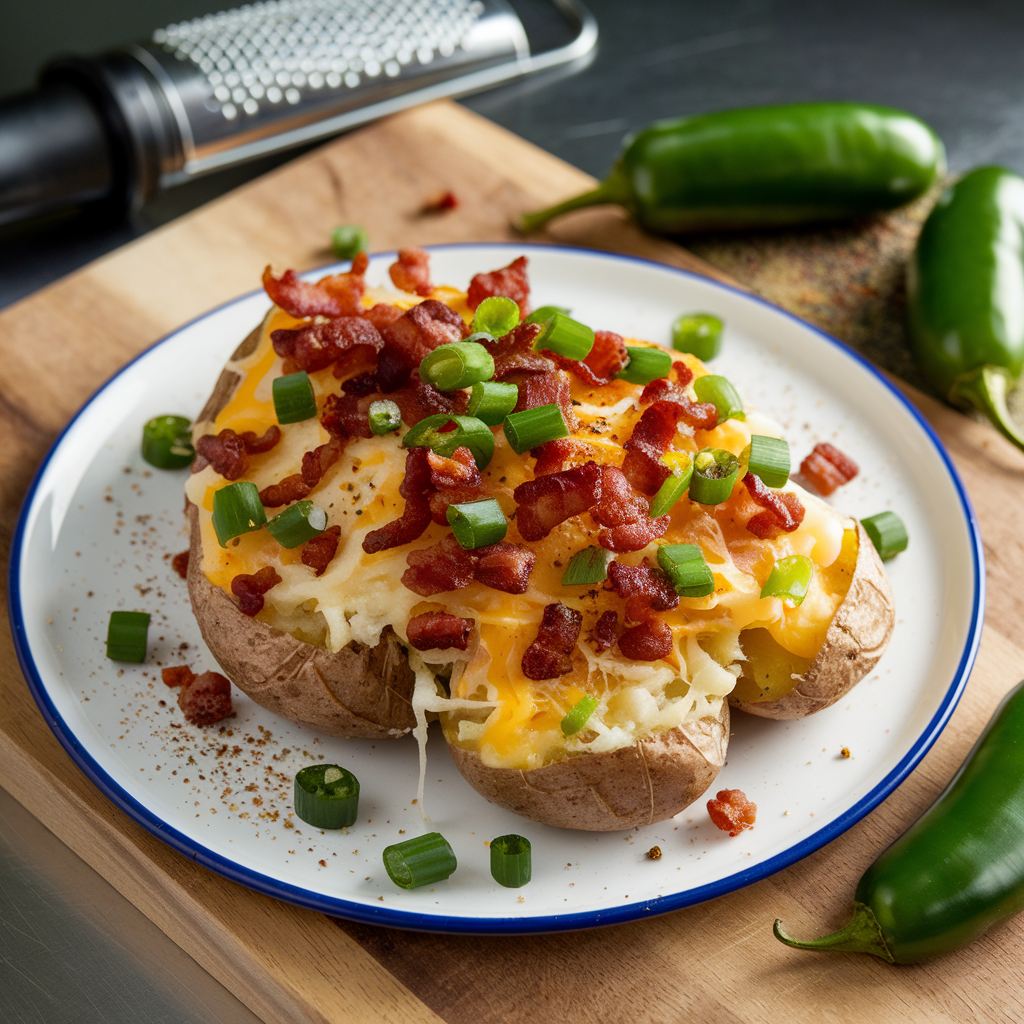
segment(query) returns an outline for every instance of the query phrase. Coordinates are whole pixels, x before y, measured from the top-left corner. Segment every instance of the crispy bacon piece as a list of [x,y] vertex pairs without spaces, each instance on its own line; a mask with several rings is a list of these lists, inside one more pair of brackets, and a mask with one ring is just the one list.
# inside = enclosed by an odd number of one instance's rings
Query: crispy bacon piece
[[260,501],[267,508],[276,508],[305,498],[313,487],[305,482],[301,473],[297,473],[284,478],[278,483],[269,485],[259,492]]
[[669,448],[676,435],[677,425],[682,413],[682,407],[677,403],[669,401],[658,401],[645,410],[624,447],[626,452],[621,469],[634,488],[648,495],[654,495],[670,474],[670,469],[662,462],[662,457]]
[[598,543],[608,551],[623,552],[640,550],[665,533],[670,525],[670,516],[666,515],[653,519],[649,515],[649,503],[646,498],[635,493],[622,471],[616,467],[606,466],[602,468],[601,498],[591,513],[596,522],[603,527],[598,536]]
[[[666,393],[679,394],[694,380],[694,374],[685,363],[674,360],[667,378],[659,378],[646,385],[641,395],[641,405],[666,398]],[[676,385],[667,392],[665,389],[666,385]]]
[[546,536],[553,528],[566,520],[591,508],[601,499],[601,468],[592,460],[581,466],[546,475],[519,485],[512,493],[517,504],[516,523],[521,536],[527,541],[537,541]]
[[214,724],[233,714],[233,709],[229,679],[217,672],[205,672],[180,688],[178,695],[178,703],[187,721],[195,726],[204,726]]
[[161,672],[161,678],[165,685],[172,688],[180,686],[186,686],[190,684],[195,677],[195,675],[187,665],[165,667]]
[[535,477],[542,476],[561,471],[568,459],[580,453],[588,455],[593,454],[593,448],[571,438],[561,438],[546,442],[530,450],[530,455],[536,459],[534,470]]
[[317,486],[328,468],[336,462],[344,448],[344,439],[334,439],[308,452],[304,453],[301,465],[301,475],[303,480],[311,489]]
[[800,473],[808,481],[824,496],[829,496],[839,487],[853,479],[859,473],[859,467],[854,461],[829,443],[822,442],[815,445],[814,449],[800,464]]
[[516,328],[488,347],[495,362],[494,380],[505,381],[514,373],[545,373],[554,371],[558,368],[552,353],[534,350],[533,346],[541,330],[541,326],[534,323],[521,322]]
[[337,360],[342,354],[360,347],[374,353],[379,352],[384,345],[384,341],[376,327],[362,316],[340,316],[325,322],[315,323],[296,329],[279,329],[271,333],[273,348],[278,355],[293,362],[297,369],[313,372],[323,369]]
[[404,315],[405,311],[399,306],[391,304],[379,303],[364,312],[363,316],[380,331],[392,324]]
[[360,252],[353,261],[351,272],[344,274],[326,276],[314,284],[303,280],[291,269],[287,270],[280,279],[274,278],[269,264],[263,274],[263,285],[268,295],[274,303],[296,318],[302,319],[320,315],[330,317],[358,315],[361,311],[361,298],[365,287],[363,279],[368,263],[368,256]]
[[302,563],[314,570],[314,574],[318,577],[322,575],[335,555],[338,547],[340,536],[340,526],[336,525],[327,528],[323,533],[306,542],[302,547],[301,558]]
[[460,415],[464,413],[468,404],[469,397],[466,391],[462,390],[443,392],[421,379],[417,375],[407,384],[392,392],[388,397],[397,403],[401,411],[403,422],[411,426],[428,416],[442,413]]
[[426,354],[442,344],[461,340],[466,328],[461,316],[443,303],[432,299],[427,299],[408,310],[405,314],[383,329],[382,333],[388,346],[396,348],[408,357],[411,366],[417,365]]
[[672,649],[672,630],[660,617],[651,616],[638,624],[626,629],[618,639],[619,651],[626,657],[636,661],[654,661],[668,656]]
[[343,393],[361,396],[378,393],[378,384],[375,373],[367,371],[342,382],[341,389]]
[[466,447],[457,447],[450,458],[439,455],[428,449],[427,457],[430,468],[431,483],[436,488],[477,488],[483,481],[470,449]]
[[281,582],[281,577],[273,567],[265,566],[253,574],[238,574],[232,579],[231,586],[232,593],[238,598],[239,608],[246,615],[252,617],[259,613],[264,607],[264,595],[273,587]]
[[470,633],[474,625],[474,620],[460,617],[444,611],[422,613],[411,618],[407,626],[407,634],[410,645],[420,651],[457,649],[462,651],[466,650]]
[[568,371],[585,383],[595,387],[608,384],[625,366],[629,360],[624,340],[620,335],[606,331],[596,331],[594,344],[590,352],[583,361],[573,360],[558,356],[554,357],[562,368]]
[[593,644],[599,654],[613,647],[617,641],[618,613],[612,609],[603,613],[596,622],[592,633]]
[[424,214],[433,214],[445,212],[459,207],[459,201],[454,192],[449,190],[437,194],[427,201],[420,210]]
[[518,389],[518,400],[513,412],[518,412],[551,404],[557,404],[560,408],[568,430],[572,432],[578,429],[578,421],[573,409],[569,375],[562,371],[556,370],[552,372],[523,374],[516,382]]
[[403,291],[424,296],[430,295],[433,289],[430,279],[429,254],[419,247],[412,246],[399,249],[397,261],[389,267],[389,276],[396,287]]
[[281,429],[275,424],[270,426],[262,436],[258,436],[251,430],[240,435],[229,428],[222,430],[216,435],[203,435],[196,443],[197,452],[221,475],[228,480],[236,480],[245,473],[249,465],[248,455],[265,453],[270,450],[281,440]]
[[430,471],[426,448],[411,448],[406,456],[405,475],[399,490],[400,495],[407,500],[402,516],[378,529],[369,532],[363,539],[362,546],[366,553],[371,554],[410,542],[420,536],[431,522],[429,496],[431,492]]
[[657,611],[669,610],[678,606],[679,597],[668,578],[661,570],[645,563],[638,566],[632,566],[613,561],[608,564],[608,586],[629,602],[627,617],[636,622],[646,617],[641,610],[645,607]]
[[475,552],[464,550],[452,534],[447,534],[439,543],[425,549],[409,551],[406,561],[409,567],[402,575],[402,584],[419,596],[428,597],[440,593],[464,588],[473,582],[476,565]]
[[553,679],[572,671],[572,656],[582,627],[582,613],[556,602],[545,607],[536,638],[525,651],[521,663],[522,671],[526,677],[535,680]]
[[172,560],[172,568],[182,579],[187,578],[188,565],[189,561],[189,549],[175,554]]
[[719,791],[714,799],[707,801],[708,813],[716,827],[734,837],[746,829],[752,828],[756,819],[757,806],[747,798],[740,789]]
[[506,267],[487,273],[479,273],[472,278],[467,295],[467,302],[471,310],[475,310],[486,297],[503,296],[510,298],[519,305],[521,315],[525,316],[529,311],[528,303],[530,291],[526,270],[528,262],[526,256],[521,256]]
[[328,394],[324,403],[321,424],[333,438],[363,437],[368,438],[373,435],[369,423],[369,409],[373,402],[381,397],[377,394],[359,395],[350,393]]
[[800,526],[806,511],[795,495],[771,490],[755,475],[748,472],[742,480],[751,497],[764,511],[756,514],[747,522],[747,529],[762,539],[768,539],[780,532],[793,532]]
[[247,454],[262,454],[272,449],[280,440],[282,435],[279,427],[275,424],[268,427],[262,436],[257,436],[254,431],[246,431],[241,436]]
[[693,429],[712,430],[718,423],[717,407],[710,403],[693,402],[685,395],[685,386],[692,377],[692,373],[684,366],[679,377],[689,375],[682,384],[663,378],[654,381],[646,386],[641,396],[641,404],[660,401],[670,401],[680,406],[681,411],[679,418]]
[[500,542],[476,549],[477,561],[475,571],[475,580],[490,588],[512,594],[523,594],[529,587],[529,581],[536,559],[536,554],[524,545],[507,542]]

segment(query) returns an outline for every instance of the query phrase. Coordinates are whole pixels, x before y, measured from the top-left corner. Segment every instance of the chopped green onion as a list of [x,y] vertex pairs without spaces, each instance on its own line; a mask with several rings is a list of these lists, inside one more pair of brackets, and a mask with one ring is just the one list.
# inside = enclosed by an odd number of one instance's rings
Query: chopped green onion
[[644,347],[626,346],[626,350],[629,355],[629,361],[623,369],[616,374],[616,378],[635,384],[645,385],[657,379],[666,377],[672,368],[672,356],[663,349]]
[[[403,436],[402,443],[404,447],[429,447],[437,454],[450,457],[458,447],[466,446],[472,452],[478,468],[483,470],[491,460],[494,450],[494,436],[487,424],[473,416],[437,414],[419,421]],[[456,429],[447,432],[441,429],[451,423],[455,423]]]
[[748,471],[762,480],[766,486],[777,489],[783,487],[788,481],[791,467],[790,448],[785,440],[762,435],[752,435],[751,439],[741,456],[741,463],[746,465]]
[[721,320],[714,315],[699,313],[695,314],[684,314],[677,318],[672,327],[673,337],[673,347],[678,351],[692,354],[705,361],[716,357],[720,350],[723,325]]
[[600,703],[599,698],[589,695],[581,698],[561,721],[561,730],[565,736],[573,735],[580,731],[590,718]]
[[805,555],[796,555],[783,558],[776,561],[768,578],[760,593],[760,597],[780,597],[791,607],[799,606],[806,596],[813,574],[813,562]]
[[513,888],[521,887],[531,880],[532,870],[530,841],[524,837],[516,834],[510,834],[494,838],[490,844],[490,860],[492,877],[502,886]]
[[746,420],[742,402],[735,388],[727,378],[716,375],[708,375],[696,378],[692,386],[699,402],[714,404],[718,413],[719,423],[728,419]]
[[456,539],[464,549],[469,550],[500,542],[506,535],[508,526],[506,518],[498,502],[494,498],[473,502],[449,505],[446,514],[448,522]]
[[212,523],[220,545],[224,548],[229,541],[245,533],[257,530],[266,524],[266,514],[259,497],[258,489],[254,483],[247,481],[237,481],[217,490],[213,497]]
[[484,344],[493,344],[497,339],[492,335],[486,332],[477,332],[462,340],[469,342],[474,342]]
[[360,785],[357,779],[350,771],[333,764],[315,764],[302,769],[295,775],[293,804],[295,812],[300,819],[317,829],[341,829],[352,825],[357,819]]
[[110,616],[106,644],[106,653],[108,658],[115,661],[141,663],[145,661],[147,650],[147,638],[150,613],[122,611],[113,611]]
[[567,316],[571,313],[570,308],[547,305],[538,308],[525,318],[524,322],[531,323],[543,324],[557,313]]
[[466,341],[448,343],[439,346],[423,357],[419,367],[419,374],[422,380],[442,391],[449,391],[469,387],[477,382],[487,380],[495,374],[494,359],[484,346],[477,342]]
[[297,547],[323,532],[326,528],[327,522],[326,512],[309,500],[302,500],[290,506],[270,520],[267,524],[268,531],[281,546],[289,549]]
[[660,546],[658,550],[658,564],[668,576],[675,590],[680,596],[694,598],[706,597],[715,592],[715,585],[713,576],[701,550],[697,545],[687,544]]
[[317,416],[317,407],[312,385],[307,372],[303,370],[276,378],[272,382],[272,396],[279,424],[286,424],[304,421]]
[[378,400],[371,403],[368,414],[370,429],[373,434],[380,436],[400,429],[402,421],[400,407],[392,400]]
[[904,524],[896,514],[890,511],[886,511],[861,520],[861,524],[868,535],[883,561],[889,560],[908,546],[909,538]]
[[347,224],[336,227],[331,234],[332,251],[338,260],[347,260],[354,259],[360,252],[369,250],[369,241],[367,232],[363,227],[353,224]]
[[517,454],[521,454],[548,441],[566,437],[569,433],[561,409],[557,402],[507,415],[503,423],[504,434],[510,445]]
[[728,499],[731,494],[739,472],[740,464],[736,456],[727,450],[706,448],[698,452],[694,459],[694,467],[689,489],[689,496],[692,501],[707,505],[717,505]]
[[664,455],[661,460],[670,466],[671,472],[651,501],[649,512],[650,518],[657,518],[668,513],[688,490],[693,472],[693,461],[686,452],[671,452]]
[[164,469],[177,469],[189,466],[195,458],[195,450],[192,445],[190,421],[184,417],[176,415],[161,415],[150,420],[144,425],[142,438],[141,453],[144,460],[157,468]]
[[468,414],[481,420],[490,426],[496,426],[501,424],[505,416],[511,413],[518,401],[518,388],[516,384],[491,381],[474,382],[467,410]]
[[607,579],[607,566],[612,553],[600,547],[590,546],[573,554],[560,581],[563,586],[576,586],[596,584]]
[[383,862],[388,875],[395,884],[405,889],[412,889],[447,879],[457,869],[457,862],[450,844],[437,832],[425,834],[385,848],[383,852]]
[[495,338],[503,337],[519,325],[520,311],[516,302],[508,297],[495,296],[484,299],[476,309],[472,326],[473,332],[483,332]]
[[547,349],[572,360],[584,360],[594,345],[594,333],[591,328],[570,318],[563,313],[555,312],[546,321],[534,344],[534,350]]

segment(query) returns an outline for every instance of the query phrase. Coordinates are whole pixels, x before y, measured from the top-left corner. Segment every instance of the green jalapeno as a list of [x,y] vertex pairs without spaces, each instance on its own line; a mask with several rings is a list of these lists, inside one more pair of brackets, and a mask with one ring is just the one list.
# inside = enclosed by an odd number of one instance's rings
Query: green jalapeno
[[624,205],[643,226],[655,232],[674,233],[707,229],[781,225],[856,217],[900,206],[922,194],[945,173],[945,157],[942,143],[929,127],[909,114],[885,107],[845,103],[810,103],[729,110],[658,122],[624,139],[622,154],[608,178],[594,190],[537,213],[522,215],[518,226],[532,232],[563,212],[608,202]]
[[955,950],[981,935],[994,924],[1024,909],[1024,736],[1024,681],[1009,693],[948,787],[916,823],[873,863],[862,877],[856,889],[854,919],[842,930],[815,940],[799,941],[787,935],[776,920],[775,936],[792,947],[824,951],[868,952],[894,963],[910,963]]
[[998,167],[982,167],[966,175],[942,195],[924,224],[908,268],[908,324],[912,351],[919,367],[936,395],[956,406],[979,408],[1012,443],[1024,449],[1024,437],[1012,422],[1006,404],[1006,392],[1016,385],[1024,365],[1024,178]]

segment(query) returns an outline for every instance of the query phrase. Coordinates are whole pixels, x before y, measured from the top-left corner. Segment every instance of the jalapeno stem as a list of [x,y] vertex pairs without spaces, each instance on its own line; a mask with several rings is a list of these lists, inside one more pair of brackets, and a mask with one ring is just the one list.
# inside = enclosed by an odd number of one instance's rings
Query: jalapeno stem
[[776,920],[774,926],[774,934],[783,943],[794,948],[828,952],[866,952],[880,957],[891,963],[896,963],[894,956],[885,940],[880,926],[873,912],[866,904],[855,902],[854,918],[843,928],[834,933],[812,940],[801,941],[790,936],[783,930],[781,920]]
[[1012,374],[1005,368],[993,365],[986,365],[955,378],[948,397],[950,402],[961,407],[969,406],[981,410],[1004,436],[1019,448],[1024,449],[1024,437],[1015,426],[1006,403],[1007,392],[1016,384]]
[[539,230],[549,221],[565,213],[590,206],[613,203],[623,205],[628,205],[631,193],[627,176],[620,167],[616,166],[612,173],[594,189],[543,210],[532,213],[520,214],[514,221],[515,228],[523,233],[529,233]]

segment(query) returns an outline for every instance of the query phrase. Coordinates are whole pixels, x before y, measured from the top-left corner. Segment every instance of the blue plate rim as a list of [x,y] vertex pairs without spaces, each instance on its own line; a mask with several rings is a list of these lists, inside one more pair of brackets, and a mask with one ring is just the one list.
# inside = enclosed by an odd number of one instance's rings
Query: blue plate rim
[[[457,243],[426,246],[427,251],[498,248],[514,249],[528,256],[532,250],[559,250],[588,257],[633,262],[682,276],[748,299],[805,327],[866,369],[914,419],[937,452],[959,497],[971,544],[974,593],[968,637],[950,687],[929,723],[901,760],[870,791],[838,817],[768,860],[710,883],[678,893],[603,910],[532,917],[473,918],[423,914],[386,907],[379,908],[313,893],[236,864],[176,830],[139,802],[112,779],[85,750],[53,704],[33,660],[25,629],[20,588],[20,571],[28,519],[43,477],[65,438],[101,394],[138,361],[194,324],[261,293],[259,288],[214,307],[163,336],[114,373],[88,399],[54,441],[32,479],[21,506],[12,542],[8,576],[9,617],[17,658],[32,695],[51,730],[72,759],[100,791],[138,824],[180,853],[220,875],[253,890],[313,911],[362,923],[448,934],[537,934],[612,925],[659,915],[717,898],[765,878],[811,854],[848,830],[895,790],[931,748],[959,703],[980,645],[985,594],[984,557],[979,527],[967,491],[941,440],[919,410],[878,369],[852,348],[801,318],[749,292],[694,272],[642,257],[566,245],[504,242]],[[332,263],[303,273],[311,277],[345,264]],[[371,254],[374,261],[395,256],[394,250]]]

